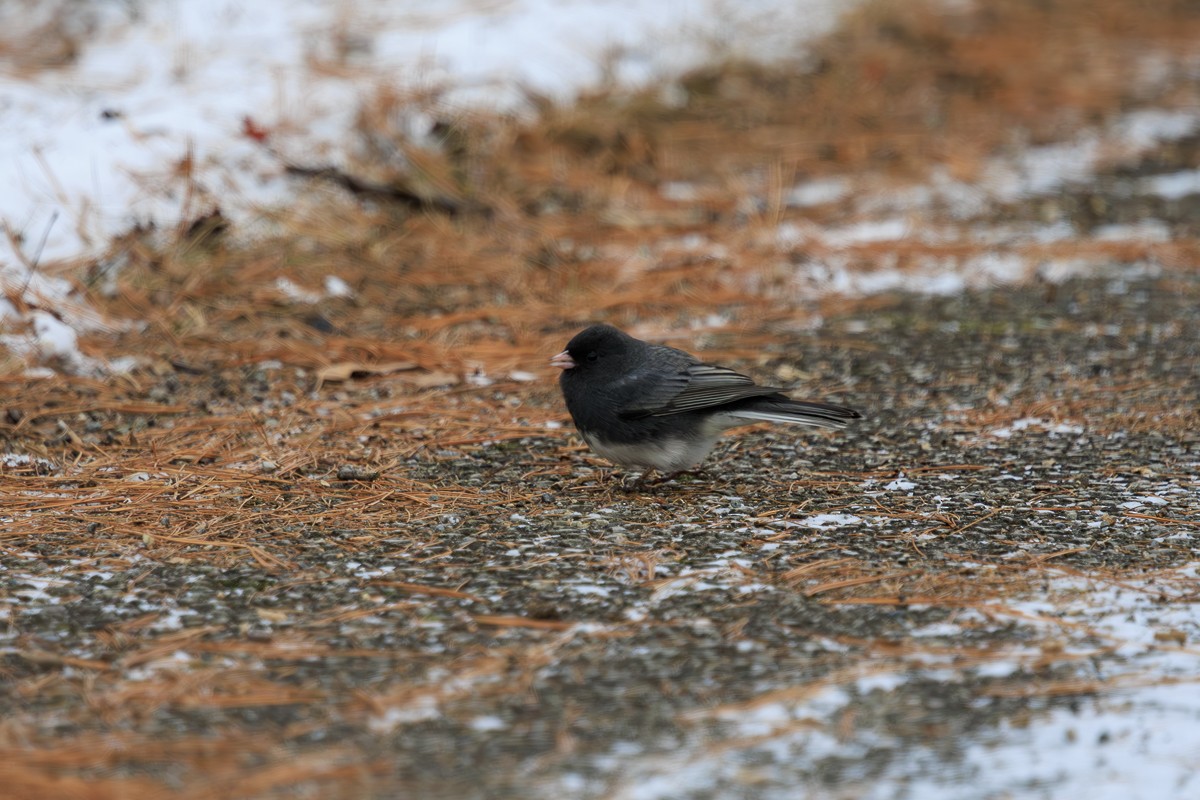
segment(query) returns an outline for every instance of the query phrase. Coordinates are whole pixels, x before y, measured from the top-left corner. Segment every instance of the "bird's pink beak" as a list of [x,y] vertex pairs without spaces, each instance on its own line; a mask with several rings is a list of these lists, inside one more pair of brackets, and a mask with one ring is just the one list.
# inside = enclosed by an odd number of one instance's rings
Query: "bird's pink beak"
[[577,366],[575,361],[571,357],[568,351],[564,350],[551,358],[549,363],[554,366],[560,369],[565,370],[573,368]]

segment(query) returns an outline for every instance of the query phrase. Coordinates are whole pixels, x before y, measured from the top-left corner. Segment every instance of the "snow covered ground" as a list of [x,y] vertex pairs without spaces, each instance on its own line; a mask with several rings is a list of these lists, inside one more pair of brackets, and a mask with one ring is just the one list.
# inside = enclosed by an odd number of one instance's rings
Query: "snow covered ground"
[[[289,189],[280,161],[247,132],[247,124],[271,133],[272,148],[306,163],[337,163],[360,100],[381,86],[443,88],[443,104],[521,108],[526,89],[561,100],[607,79],[631,86],[697,65],[716,52],[784,53],[788,44],[825,32],[835,20],[835,0],[724,2],[720,0],[670,0],[656,4],[620,0],[512,0],[504,2],[420,0],[386,3],[357,0],[241,3],[236,0],[149,0],[132,4],[96,3],[69,11],[93,27],[74,62],[60,69],[0,74],[0,111],[6,123],[0,142],[0,220],[22,240],[17,254],[10,241],[0,242],[0,262],[9,270],[40,253],[42,261],[75,258],[104,245],[108,237],[139,224],[171,225],[220,196],[223,212],[248,215],[257,205],[287,202]],[[0,13],[0,28],[12,42],[34,33],[62,4],[9,4]],[[180,164],[188,158],[202,196],[186,194]],[[413,135],[420,135],[421,117],[413,116]]]
[[[645,4],[627,0],[413,0],[385,3],[368,0],[276,0],[251,4],[228,0],[148,0],[132,3],[15,0],[0,7],[0,41],[16,52],[47,30],[61,30],[79,50],[67,66],[0,69],[0,226],[0,286],[30,306],[28,332],[2,340],[12,350],[52,357],[78,372],[97,371],[76,349],[75,335],[104,325],[56,274],[101,252],[113,237],[140,225],[170,230],[219,208],[240,233],[253,233],[261,210],[289,203],[296,186],[284,175],[287,162],[316,166],[344,164],[359,103],[383,87],[436,90],[438,108],[475,107],[522,109],[530,91],[561,100],[606,81],[631,86],[672,75],[719,55],[794,56],[798,45],[829,30],[849,4],[828,0],[676,0]],[[1072,273],[1072,263],[1033,265],[1005,250],[1014,241],[1050,241],[1075,235],[1070,226],[934,227],[925,219],[933,209],[953,209],[952,219],[968,219],[989,204],[1054,192],[1066,184],[1087,179],[1107,157],[1128,156],[1200,128],[1200,111],[1138,112],[1069,141],[995,159],[971,184],[937,173],[927,185],[899,188],[874,185],[871,176],[850,176],[797,185],[785,197],[793,208],[847,201],[855,208],[852,223],[828,229],[785,221],[776,232],[780,251],[813,246],[822,258],[797,268],[796,280],[806,291],[866,294],[900,289],[950,294],[980,285]],[[851,251],[859,245],[914,239],[992,241],[997,252],[897,269],[884,259],[865,272]],[[1157,177],[1142,189],[1167,197],[1193,191],[1195,171]],[[1150,224],[1096,232],[1110,240],[1162,239],[1164,228]],[[416,107],[404,124],[415,141],[427,133],[434,118]],[[0,320],[16,311],[0,298]],[[667,185],[664,194],[690,190]]]
[[[956,623],[944,623],[916,633],[907,664],[865,659],[859,674],[838,685],[803,686],[714,711],[712,716],[728,728],[720,747],[704,739],[667,757],[628,750],[623,774],[627,777],[610,796],[633,800],[666,800],[719,787],[755,785],[749,796],[767,799],[849,797],[877,800],[981,800],[1088,797],[1097,800],[1183,800],[1200,794],[1196,757],[1200,750],[1200,656],[1190,644],[1200,630],[1200,605],[1193,601],[1166,609],[1154,599],[1162,588],[1150,582],[1122,583],[1067,578],[1050,583],[1053,600],[1016,603],[1005,608],[1013,616],[962,614]],[[1093,679],[1105,688],[1067,708],[1054,708],[950,743],[934,729],[924,742],[867,729],[850,733],[836,729],[855,699],[904,690],[906,683],[928,680],[950,687],[973,676],[1002,677],[1022,671],[1032,675],[1044,654],[1040,646],[1012,648],[1010,653],[968,668],[951,668],[943,660],[953,649],[929,654],[921,644],[959,640],[969,627],[1012,623],[1040,628],[1081,663],[1116,652],[1122,663],[1097,659]],[[827,786],[804,778],[819,772],[821,763],[845,761],[847,792],[831,795]],[[901,754],[872,775],[871,754],[893,749]],[[587,781],[573,773],[552,790],[570,793],[588,785]],[[1192,566],[1168,577],[1183,592],[1196,575]],[[989,699],[980,695],[976,702],[981,709]],[[1036,680],[1029,698],[1036,703]]]
[[[285,177],[285,163],[341,165],[359,102],[385,85],[399,90],[438,89],[438,106],[521,109],[529,91],[560,100],[608,80],[629,86],[678,73],[719,53],[770,56],[829,29],[847,4],[829,0],[727,2],[723,0],[675,0],[645,4],[627,0],[411,0],[383,3],[366,0],[273,0],[249,4],[232,0],[148,0],[132,3],[75,3],[26,0],[0,5],[0,39],[17,52],[57,29],[80,50],[69,65],[52,69],[0,68],[0,234],[0,287],[25,299],[29,329],[0,342],[15,352],[54,358],[76,372],[100,371],[77,350],[75,335],[105,324],[72,295],[71,284],[38,267],[83,260],[102,251],[112,237],[140,225],[171,229],[219,208],[243,232],[253,232],[257,211],[287,203],[295,187]],[[426,134],[433,118],[416,108],[407,124],[414,139]],[[0,320],[16,312],[11,304],[0,298]]]

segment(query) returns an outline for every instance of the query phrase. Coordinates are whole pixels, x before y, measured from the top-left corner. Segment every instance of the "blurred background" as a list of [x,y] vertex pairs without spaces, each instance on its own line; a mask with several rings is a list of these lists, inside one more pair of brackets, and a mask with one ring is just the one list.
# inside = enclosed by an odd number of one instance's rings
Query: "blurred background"
[[[951,295],[969,289],[1088,274],[1102,264],[1179,265],[1193,262],[1197,220],[1195,11],[1189,3],[1014,2],[1001,8],[970,3],[674,2],[648,9],[617,2],[401,3],[312,2],[300,4],[9,1],[3,4],[4,116],[3,274],[9,363],[87,373],[112,369],[113,350],[96,362],[72,336],[109,335],[135,321],[178,337],[210,325],[255,344],[263,318],[320,316],[333,328],[390,339],[398,328],[431,341],[480,336],[520,345],[550,325],[557,334],[601,316],[665,336],[678,327],[717,328],[768,310],[814,319],[824,304],[899,290]],[[482,345],[480,367],[504,371],[515,366]],[[305,360],[329,357],[322,337]],[[475,318],[447,324],[447,312]]]

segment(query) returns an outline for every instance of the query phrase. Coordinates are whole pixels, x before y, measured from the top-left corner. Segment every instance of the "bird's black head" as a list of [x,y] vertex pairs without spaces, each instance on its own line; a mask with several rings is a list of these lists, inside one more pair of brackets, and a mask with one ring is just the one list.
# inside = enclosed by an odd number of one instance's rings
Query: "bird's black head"
[[565,350],[554,357],[550,362],[564,370],[564,378],[568,371],[574,375],[585,373],[601,373],[610,369],[622,369],[622,359],[641,342],[612,326],[604,324],[598,324],[589,327],[574,336],[567,345]]

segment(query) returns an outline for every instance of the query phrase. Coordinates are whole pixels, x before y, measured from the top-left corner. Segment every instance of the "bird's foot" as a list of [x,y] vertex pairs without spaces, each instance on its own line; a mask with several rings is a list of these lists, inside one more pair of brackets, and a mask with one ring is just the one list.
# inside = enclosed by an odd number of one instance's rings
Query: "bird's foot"
[[709,478],[707,471],[702,468],[697,467],[692,469],[680,470],[669,473],[661,477],[659,483],[665,483],[674,480],[679,477],[684,476],[692,478],[698,478],[705,479]]
[[647,468],[636,479],[630,480],[628,475],[623,476],[620,483],[621,490],[627,492],[633,492],[646,489],[651,489],[665,486],[681,476],[700,477],[706,477],[707,473],[701,468],[674,471],[667,473],[658,473],[652,468]]
[[650,482],[649,477],[654,473],[654,469],[647,469],[636,478],[630,481],[628,473],[622,476],[619,487],[622,491],[632,493],[656,484],[658,482]]

